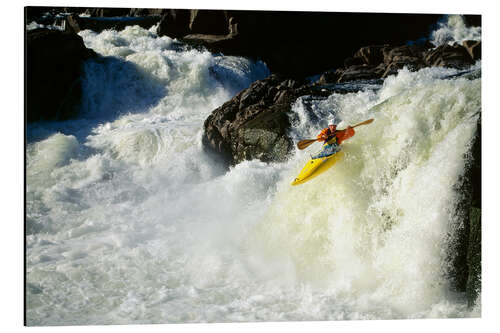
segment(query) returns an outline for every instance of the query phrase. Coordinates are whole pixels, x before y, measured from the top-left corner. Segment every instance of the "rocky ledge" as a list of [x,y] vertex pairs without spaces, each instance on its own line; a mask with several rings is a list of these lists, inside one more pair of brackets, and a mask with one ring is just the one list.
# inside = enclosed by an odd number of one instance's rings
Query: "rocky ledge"
[[287,134],[290,124],[288,114],[292,104],[298,97],[312,92],[311,88],[296,80],[284,78],[278,75],[272,75],[268,78],[253,83],[249,88],[242,91],[233,98],[212,112],[204,124],[203,142],[208,149],[221,155],[228,163],[233,165],[245,160],[257,158],[265,162],[276,161],[284,161],[293,147],[293,143]]
[[45,29],[37,29],[26,32],[26,76],[25,80],[26,88],[26,118],[28,122],[43,120],[60,120],[67,119],[77,114],[80,103],[82,91],[80,78],[82,73],[82,65],[84,61],[97,55],[93,50],[86,48],[81,37],[74,33]]
[[466,41],[461,45],[457,44],[451,45],[446,44],[436,47],[428,42],[426,43],[399,46],[381,45],[373,45],[360,48],[354,55],[344,60],[344,66],[337,69],[323,73],[319,81],[320,84],[338,83],[359,80],[364,80],[385,78],[391,75],[397,74],[397,71],[405,67],[413,71],[421,69],[425,67],[439,67],[467,68],[477,60],[481,58],[481,41]]

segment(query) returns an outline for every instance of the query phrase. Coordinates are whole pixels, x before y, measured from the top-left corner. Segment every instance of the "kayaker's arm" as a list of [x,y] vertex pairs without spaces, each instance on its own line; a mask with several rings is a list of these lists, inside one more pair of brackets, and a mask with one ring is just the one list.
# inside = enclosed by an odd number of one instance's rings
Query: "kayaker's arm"
[[340,144],[344,141],[352,137],[355,133],[354,129],[350,126],[348,126],[345,130],[341,130],[337,131],[336,135],[337,137],[337,143]]

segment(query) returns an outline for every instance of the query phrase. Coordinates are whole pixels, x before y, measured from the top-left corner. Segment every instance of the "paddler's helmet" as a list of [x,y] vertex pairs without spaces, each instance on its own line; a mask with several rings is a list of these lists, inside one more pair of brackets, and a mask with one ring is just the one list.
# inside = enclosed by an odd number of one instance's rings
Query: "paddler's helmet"
[[327,126],[333,131],[335,131],[337,126],[338,125],[336,125],[332,123],[331,123]]

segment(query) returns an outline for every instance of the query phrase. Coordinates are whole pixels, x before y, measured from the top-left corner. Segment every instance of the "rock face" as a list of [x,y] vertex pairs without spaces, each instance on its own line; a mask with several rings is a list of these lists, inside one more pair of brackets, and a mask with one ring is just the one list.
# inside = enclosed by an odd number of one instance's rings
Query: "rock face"
[[87,14],[93,17],[111,17],[128,16],[130,13],[131,9],[129,8],[89,8],[84,12]]
[[467,215],[469,224],[469,230],[467,242],[466,258],[467,266],[467,273],[465,289],[469,306],[473,306],[476,302],[477,298],[481,291],[481,281],[482,277],[481,266],[481,189],[481,124],[479,120],[475,140],[471,151],[472,155],[472,163],[468,168],[466,176],[470,183],[470,187],[466,190],[470,192],[471,200]]
[[479,59],[481,59],[481,41],[475,41],[469,40],[463,42],[463,45],[467,50],[473,60],[475,61]]
[[148,29],[160,21],[160,16],[144,16],[121,18],[111,18],[103,19],[91,17],[80,17],[77,15],[71,15],[66,18],[66,31],[71,31],[77,33],[82,30],[88,29],[97,32],[101,32],[107,29],[112,29],[118,31],[122,30],[126,27],[136,25]]
[[249,88],[242,91],[232,99],[213,111],[204,124],[204,131],[203,142],[206,147],[224,157],[226,161],[233,165],[242,161],[257,158],[265,162],[285,160],[293,145],[286,132],[290,126],[289,113],[292,104],[299,96],[309,93],[309,88],[292,79],[285,79],[277,75],[272,75],[268,78],[253,83]]
[[[204,45],[212,52],[220,52],[230,55],[238,55],[262,59],[272,72],[293,77],[301,77],[318,74],[328,69],[341,66],[344,60],[363,45],[378,45],[390,40],[397,45],[428,35],[430,26],[439,20],[441,15],[352,13],[255,11],[189,10],[177,10],[171,9],[160,22],[159,34],[182,39],[188,42]],[[362,39],[358,33],[362,31]],[[336,36],[332,41],[332,34]]]
[[158,35],[161,36],[166,35],[172,38],[179,38],[188,34],[191,14],[189,10],[180,9],[178,10],[171,9],[166,11],[162,16],[157,31]]
[[466,167],[466,171],[455,190],[462,196],[457,205],[456,210],[459,221],[457,228],[450,237],[450,241],[448,247],[448,258],[451,264],[449,269],[448,276],[453,288],[457,291],[461,292],[465,292],[469,307],[474,305],[481,290],[481,125],[479,121],[475,138],[469,156],[466,157],[469,163]]
[[457,68],[461,69],[469,66],[477,60],[481,58],[481,41],[465,41],[462,46],[457,44],[451,45],[442,45],[436,48],[430,43],[397,46],[383,45],[374,45],[362,47],[351,56],[344,61],[344,66],[334,71],[328,71],[322,74],[319,83],[324,84],[339,83],[360,80],[368,80],[384,78],[397,73],[397,71],[405,67],[412,71],[416,71],[425,67],[436,66]]
[[445,44],[427,52],[424,59],[426,64],[430,66],[435,66],[450,67],[461,68],[470,66],[474,61],[471,55],[465,47],[461,45],[455,43],[454,45]]
[[96,55],[93,51],[86,48],[81,37],[73,33],[44,29],[38,29],[26,32],[26,101],[27,121],[66,119],[76,115],[81,97],[81,88],[80,79],[82,62]]

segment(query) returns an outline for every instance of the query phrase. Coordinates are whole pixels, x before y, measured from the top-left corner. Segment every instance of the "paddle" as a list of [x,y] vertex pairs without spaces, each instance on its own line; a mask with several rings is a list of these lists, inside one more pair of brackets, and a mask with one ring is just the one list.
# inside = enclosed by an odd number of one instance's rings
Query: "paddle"
[[[319,139],[304,139],[306,140],[302,140],[297,143],[297,147],[301,150],[305,149],[306,148],[310,145],[318,140]],[[351,127],[354,128],[358,126],[369,124],[373,122],[375,120],[373,119],[369,119],[365,121],[364,121],[353,126]]]

